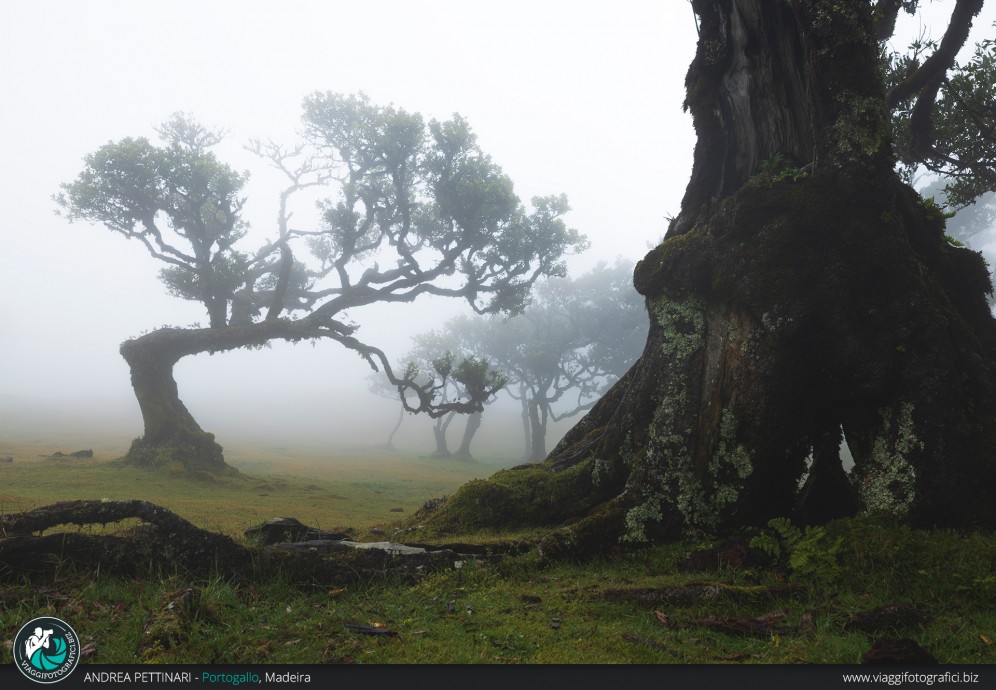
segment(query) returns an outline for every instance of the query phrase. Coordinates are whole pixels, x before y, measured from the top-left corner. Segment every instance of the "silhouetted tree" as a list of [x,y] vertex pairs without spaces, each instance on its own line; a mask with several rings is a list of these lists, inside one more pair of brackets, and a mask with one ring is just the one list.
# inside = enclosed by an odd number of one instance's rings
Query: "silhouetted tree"
[[[494,368],[486,358],[477,356],[465,348],[455,333],[445,329],[430,331],[413,337],[413,346],[404,359],[407,369],[417,381],[434,380],[439,388],[440,402],[474,396],[480,397],[483,406],[489,404],[508,381],[504,373]],[[461,446],[455,454],[448,449],[447,432],[457,413],[456,409],[435,418],[432,428],[435,448],[431,457],[441,458],[472,459],[469,449],[470,441],[479,426],[483,408],[470,413]]]
[[[374,371],[369,373],[367,377],[368,385],[368,390],[379,397],[392,401],[397,402],[398,393],[396,388],[380,371]],[[393,440],[404,420],[406,412],[403,406],[399,406],[397,420],[389,433],[386,441],[380,447],[389,450],[396,450]]]
[[[511,181],[480,147],[464,118],[425,122],[419,114],[372,104],[366,97],[316,93],[304,100],[305,141],[291,150],[272,143],[253,142],[251,148],[286,177],[275,235],[254,252],[237,248],[248,230],[242,216],[245,175],[220,162],[211,150],[221,136],[180,114],[158,129],[161,143],[135,137],[109,143],[86,157],[83,172],[55,198],[67,218],[88,220],[141,243],[151,255],[166,264],[160,275],[171,294],[202,303],[208,313],[208,328],[163,327],[121,345],[144,420],[145,434],[131,445],[129,460],[142,465],[181,463],[191,469],[225,469],[221,446],[197,424],[179,397],[172,367],[184,356],[262,345],[272,340],[332,340],[360,354],[374,368],[380,367],[398,391],[405,409],[435,416],[481,409],[480,398],[438,402],[433,381],[421,385],[402,372],[394,372],[382,350],[357,338],[357,326],[342,319],[346,310],[353,318],[370,304],[406,304],[424,295],[464,298],[478,313],[514,312],[521,308],[532,284],[542,276],[563,274],[562,256],[583,246],[583,238],[561,220],[568,207],[565,196],[533,198],[533,211],[527,211],[513,191]],[[301,230],[290,226],[289,201],[304,188],[334,186],[338,194],[322,204],[322,227]],[[304,243],[315,260],[304,264]]]

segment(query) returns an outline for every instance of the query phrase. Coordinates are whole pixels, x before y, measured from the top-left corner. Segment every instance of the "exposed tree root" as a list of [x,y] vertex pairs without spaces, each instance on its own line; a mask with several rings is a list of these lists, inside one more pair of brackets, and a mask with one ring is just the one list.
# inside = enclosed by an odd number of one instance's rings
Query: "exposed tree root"
[[[102,501],[84,500],[58,503],[19,513],[0,516],[0,580],[21,579],[49,579],[71,571],[99,572],[125,578],[178,573],[195,578],[220,577],[240,582],[277,577],[299,585],[329,586],[393,575],[416,579],[421,572],[450,568],[467,557],[450,549],[418,548],[353,548],[349,542],[326,540],[300,543],[290,550],[285,543],[262,547],[244,545],[224,535],[202,530],[162,506],[139,500]],[[77,531],[41,533],[61,525],[103,525],[133,519],[143,523],[114,534],[88,534]]]

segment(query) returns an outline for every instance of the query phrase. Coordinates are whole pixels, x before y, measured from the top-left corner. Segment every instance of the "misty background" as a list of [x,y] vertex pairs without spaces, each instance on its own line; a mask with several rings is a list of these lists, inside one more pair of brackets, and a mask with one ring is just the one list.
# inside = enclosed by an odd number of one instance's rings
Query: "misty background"
[[[0,38],[4,158],[0,204],[0,324],[0,440],[93,448],[123,454],[143,425],[118,344],[159,326],[207,323],[200,305],[170,297],[157,277],[161,265],[140,245],[100,227],[58,218],[51,196],[80,172],[83,156],[111,140],[154,135],[154,127],[179,110],[229,134],[216,151],[221,161],[251,173],[244,216],[252,227],[242,246],[252,248],[274,235],[280,177],[242,147],[253,137],[293,144],[303,97],[315,91],[364,92],[377,104],[392,104],[431,118],[466,117],[484,148],[512,179],[519,197],[566,193],[573,209],[565,221],[589,237],[591,249],[569,261],[572,277],[618,256],[635,263],[664,234],[668,216],[677,213],[690,170],[694,137],[689,116],[682,111],[684,73],[694,53],[697,26],[685,0],[600,2],[553,0],[507,0],[499,4],[435,0],[383,0],[377,3],[301,0],[291,3],[180,0],[165,4],[102,0],[88,3],[52,1],[6,3]],[[267,349],[185,357],[175,369],[181,398],[204,429],[225,446],[236,443],[338,449],[384,442],[397,418],[398,405],[368,392],[367,363],[331,342],[293,345],[277,342]],[[398,359],[411,348],[410,338],[468,310],[459,300],[425,300],[408,305],[384,305],[351,313],[363,339]],[[519,457],[523,449],[517,402],[488,406],[474,455]],[[407,418],[394,442],[399,449],[416,452],[433,449],[429,418]],[[312,197],[295,200],[295,226],[318,220]],[[988,7],[970,40],[992,34],[996,9]],[[577,418],[550,428],[549,449]],[[992,229],[977,239],[978,248],[995,249]],[[951,2],[926,8],[946,19]],[[456,421],[451,436],[458,441],[464,422]],[[921,27],[910,23],[903,35],[914,36]]]

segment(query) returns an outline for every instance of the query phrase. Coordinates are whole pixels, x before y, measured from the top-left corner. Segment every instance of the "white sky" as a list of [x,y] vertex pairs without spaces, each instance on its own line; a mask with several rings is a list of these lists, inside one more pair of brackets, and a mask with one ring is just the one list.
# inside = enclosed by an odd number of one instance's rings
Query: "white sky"
[[[312,91],[365,92],[374,100],[443,119],[458,111],[469,120],[481,143],[513,179],[520,197],[565,192],[574,208],[567,222],[590,237],[593,247],[576,265],[578,271],[620,254],[635,261],[664,233],[667,215],[676,213],[690,171],[693,140],[690,117],[681,110],[684,74],[694,51],[695,27],[687,0],[505,0],[487,3],[464,0],[348,1],[174,0],[159,3],[113,0],[7,0],[0,15],[0,128],[4,141],[0,185],[0,398],[71,400],[87,405],[112,401],[126,409],[137,436],[142,429],[118,343],[160,325],[206,321],[198,306],[166,296],[156,276],[159,265],[138,245],[97,226],[67,223],[55,215],[51,195],[80,171],[82,156],[110,140],[153,134],[152,127],[179,109],[231,132],[223,159],[255,172],[247,214],[257,234],[268,237],[276,206],[275,192],[262,168],[238,147],[252,136],[290,141],[298,123],[301,98]],[[205,427],[216,432],[228,413],[258,421],[278,409],[295,416],[302,426],[359,413],[343,397],[368,371],[356,356],[326,342],[315,347],[278,345],[271,350],[189,358],[176,367],[181,396]],[[436,306],[426,312],[391,308],[365,320],[359,335],[399,356],[408,348],[408,334],[436,326],[449,309]]]

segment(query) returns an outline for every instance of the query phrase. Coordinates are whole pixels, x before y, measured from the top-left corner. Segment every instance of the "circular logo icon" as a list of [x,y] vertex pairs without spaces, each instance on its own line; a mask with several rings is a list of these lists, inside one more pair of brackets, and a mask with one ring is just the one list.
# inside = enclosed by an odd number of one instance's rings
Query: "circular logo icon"
[[74,630],[62,620],[50,617],[39,617],[30,621],[22,627],[15,637],[12,651],[16,667],[28,678],[39,683],[54,683],[67,677],[76,666],[79,660],[79,640]]

